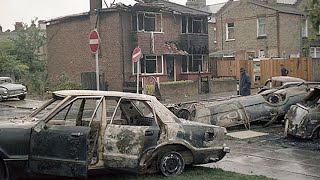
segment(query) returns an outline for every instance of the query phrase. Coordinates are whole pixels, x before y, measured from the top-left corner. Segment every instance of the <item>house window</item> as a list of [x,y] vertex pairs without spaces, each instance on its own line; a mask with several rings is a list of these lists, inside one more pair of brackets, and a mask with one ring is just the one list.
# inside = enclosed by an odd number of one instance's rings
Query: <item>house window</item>
[[216,43],[217,43],[217,38],[216,40],[217,35],[217,31],[215,27],[213,30],[213,42]]
[[187,72],[185,73],[192,72],[202,72],[203,64],[203,55],[192,55],[188,56],[183,56],[182,59],[182,72]]
[[261,17],[257,19],[257,37],[262,37],[267,36],[266,31],[266,17]]
[[264,58],[265,56],[265,51],[263,50],[259,50],[259,58]]
[[150,31],[160,32],[161,30],[161,14],[151,13],[137,13],[137,15],[132,16],[132,29],[134,30],[152,32]]
[[235,30],[234,23],[227,23],[226,26],[226,38],[227,42],[229,40],[235,40],[234,34]]
[[310,47],[310,55],[309,53],[310,57],[315,58],[320,58],[320,47]]
[[307,19],[302,19],[301,29],[302,27],[301,32],[302,37],[308,37],[308,23]]
[[[140,73],[143,74],[160,74],[164,72],[162,72],[163,66],[163,60],[162,56],[151,56],[147,55],[142,59],[140,61]],[[136,73],[136,63],[133,63],[133,68],[135,75]]]
[[208,32],[207,22],[207,18],[195,17],[188,17],[184,16],[182,17],[181,28],[182,28],[181,31],[183,33],[200,33],[207,34]]

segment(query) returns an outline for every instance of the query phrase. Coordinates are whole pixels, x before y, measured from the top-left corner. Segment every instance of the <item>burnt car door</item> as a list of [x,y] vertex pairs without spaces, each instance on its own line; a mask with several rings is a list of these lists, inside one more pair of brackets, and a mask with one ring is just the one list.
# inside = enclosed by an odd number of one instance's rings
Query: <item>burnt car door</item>
[[138,170],[140,166],[139,165],[139,161],[142,155],[150,149],[154,148],[157,144],[158,139],[160,130],[156,120],[155,112],[150,102],[145,101],[141,100],[125,99],[120,99],[108,125],[107,126],[105,134],[106,143],[105,146],[104,158],[106,167],[110,168],[130,170]]
[[46,119],[41,121],[33,128],[31,133],[30,148],[29,169],[35,173],[60,176],[77,177],[87,177],[88,161],[89,163],[88,155],[91,149],[90,137],[94,129],[88,124],[92,124],[92,120],[101,118],[101,113],[98,111],[101,104],[101,97],[91,98],[93,97],[82,97],[80,98],[75,98],[67,102],[60,103],[56,109],[52,111],[52,114],[48,115]]

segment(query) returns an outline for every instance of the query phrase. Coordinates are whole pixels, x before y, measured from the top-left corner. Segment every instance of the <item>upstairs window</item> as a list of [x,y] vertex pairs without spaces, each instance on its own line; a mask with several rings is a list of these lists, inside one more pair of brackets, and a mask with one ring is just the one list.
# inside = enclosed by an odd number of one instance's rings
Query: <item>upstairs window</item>
[[152,32],[150,31],[157,32],[161,32],[161,14],[153,13],[140,13],[140,12],[133,16],[132,17],[132,30],[135,31],[141,31]]
[[181,32],[184,33],[198,33],[207,34],[208,32],[207,27],[208,25],[207,18],[197,17],[189,17],[183,16],[182,18],[181,29],[182,27]]
[[307,19],[302,19],[301,29],[302,27],[301,32],[302,37],[308,37],[308,23]]
[[235,40],[235,35],[234,37],[235,30],[234,23],[227,23],[226,26],[226,39],[227,41],[234,40]]
[[266,17],[261,17],[257,19],[257,37],[263,37],[267,36],[266,31]]

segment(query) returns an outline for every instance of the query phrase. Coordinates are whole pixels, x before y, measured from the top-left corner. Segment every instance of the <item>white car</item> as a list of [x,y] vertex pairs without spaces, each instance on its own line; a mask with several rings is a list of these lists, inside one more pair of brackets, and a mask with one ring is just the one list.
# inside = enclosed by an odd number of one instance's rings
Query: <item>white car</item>
[[21,100],[25,99],[26,97],[27,92],[27,88],[24,86],[20,84],[15,84],[13,80],[9,77],[0,77],[0,101],[11,98],[18,98]]

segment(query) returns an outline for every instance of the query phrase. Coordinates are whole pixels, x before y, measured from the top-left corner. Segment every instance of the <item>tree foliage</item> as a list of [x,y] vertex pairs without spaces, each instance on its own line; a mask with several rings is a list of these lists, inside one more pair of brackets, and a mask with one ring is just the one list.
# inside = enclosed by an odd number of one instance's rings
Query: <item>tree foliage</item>
[[310,0],[309,4],[308,5],[305,10],[307,16],[311,22],[312,25],[314,29],[318,31],[318,30],[320,23],[320,5],[319,0]]
[[46,36],[44,31],[37,27],[34,23],[37,20],[32,20],[30,26],[24,23],[23,28],[15,32],[12,32],[12,36],[8,41],[0,43],[0,72],[10,73],[15,75],[23,83],[28,86],[29,93],[34,93],[42,95],[45,91],[45,87],[48,85],[47,76],[47,62],[46,55],[44,50],[44,46],[46,41]]

